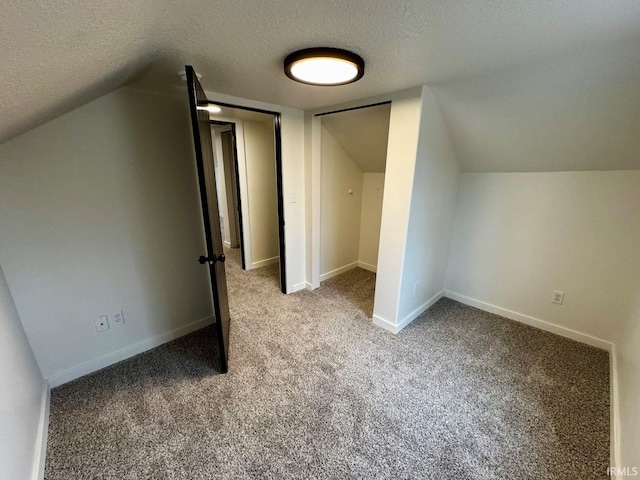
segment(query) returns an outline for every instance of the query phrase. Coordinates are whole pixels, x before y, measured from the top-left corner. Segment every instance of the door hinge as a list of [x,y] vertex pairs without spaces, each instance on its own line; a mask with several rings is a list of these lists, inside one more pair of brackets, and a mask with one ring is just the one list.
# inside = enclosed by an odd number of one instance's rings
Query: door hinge
[[207,264],[212,265],[218,262],[225,262],[226,257],[225,257],[224,253],[217,256],[214,255],[210,257],[200,256],[198,260],[200,264],[209,263]]

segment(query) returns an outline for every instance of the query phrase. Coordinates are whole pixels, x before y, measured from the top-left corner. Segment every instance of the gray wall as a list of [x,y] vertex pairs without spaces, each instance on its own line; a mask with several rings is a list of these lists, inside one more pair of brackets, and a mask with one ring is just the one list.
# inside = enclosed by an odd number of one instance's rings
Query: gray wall
[[24,479],[31,478],[40,452],[39,436],[43,410],[43,397],[46,393],[45,385],[28,342],[3,273],[0,267],[0,377],[2,384],[0,391],[0,461],[2,478],[13,479]]
[[[45,378],[67,379],[104,366],[131,352],[151,347],[154,342],[195,321],[210,318],[212,312],[207,272],[196,260],[205,250],[186,98],[153,95],[124,88],[115,91],[1,145],[0,150],[0,259],[26,332]],[[126,324],[99,334],[94,330],[94,317],[123,310]]]

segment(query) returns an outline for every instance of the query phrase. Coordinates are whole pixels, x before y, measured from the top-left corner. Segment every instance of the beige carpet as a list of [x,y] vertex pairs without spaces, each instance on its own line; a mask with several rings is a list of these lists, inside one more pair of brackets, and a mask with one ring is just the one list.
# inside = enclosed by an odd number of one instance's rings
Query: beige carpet
[[239,270],[237,256],[228,260],[232,318],[229,374],[216,375],[212,349],[214,332],[211,327],[53,390],[45,478],[50,479],[378,478],[409,479],[605,479],[609,450],[609,365],[605,352],[444,299],[396,336],[370,324],[374,275],[358,269],[325,282],[319,290],[284,296],[278,292],[277,265],[249,272]]

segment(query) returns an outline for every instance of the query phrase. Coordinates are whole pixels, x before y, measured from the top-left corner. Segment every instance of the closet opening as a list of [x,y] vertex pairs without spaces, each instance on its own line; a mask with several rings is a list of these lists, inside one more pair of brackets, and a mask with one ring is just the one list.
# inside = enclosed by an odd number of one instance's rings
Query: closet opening
[[329,286],[343,290],[370,319],[373,315],[382,211],[391,102],[384,103],[342,110],[319,115],[321,121],[320,270],[321,287]]

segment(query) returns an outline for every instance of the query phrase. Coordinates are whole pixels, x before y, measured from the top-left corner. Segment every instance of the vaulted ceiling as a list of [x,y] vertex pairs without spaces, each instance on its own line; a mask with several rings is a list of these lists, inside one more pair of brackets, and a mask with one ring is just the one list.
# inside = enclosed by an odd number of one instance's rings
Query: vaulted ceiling
[[[471,171],[500,171],[627,168],[640,168],[640,2],[633,0],[528,0],[494,1],[407,0],[402,2],[361,0],[293,0],[265,1],[147,0],[128,1],[52,0],[46,2],[4,0],[0,7],[0,141],[4,141],[130,81],[147,90],[168,91],[180,83],[176,72],[189,62],[203,75],[203,84],[208,90],[295,107],[309,109],[425,84],[433,86],[463,169]],[[365,77],[356,84],[334,88],[312,87],[292,82],[282,74],[282,58],[295,49],[320,45],[348,48],[362,55],[367,63]]]
[[385,173],[390,114],[390,104],[376,106],[326,115],[320,117],[322,124],[364,173]]

